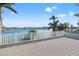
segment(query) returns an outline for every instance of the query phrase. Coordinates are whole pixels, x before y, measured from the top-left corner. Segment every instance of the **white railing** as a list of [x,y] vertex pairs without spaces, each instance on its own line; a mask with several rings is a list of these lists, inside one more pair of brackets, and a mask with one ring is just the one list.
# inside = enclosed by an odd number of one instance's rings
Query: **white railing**
[[71,33],[65,33],[64,36],[67,37],[75,39],[79,39],[79,34]]
[[13,43],[17,43],[23,41],[23,38],[26,37],[24,36],[28,34],[26,33],[15,33],[11,34],[0,34],[0,45],[11,44]]
[[0,34],[0,45],[4,45],[9,44],[21,42],[27,40],[40,40],[50,38],[63,36],[64,34],[64,32],[62,31],[52,32],[49,31],[45,32],[37,32],[34,36],[33,33],[27,34],[29,33],[21,33],[7,34]]
[[37,33],[37,40],[49,38],[59,37],[64,35],[64,32],[62,31],[51,32],[47,31],[48,32],[41,32]]

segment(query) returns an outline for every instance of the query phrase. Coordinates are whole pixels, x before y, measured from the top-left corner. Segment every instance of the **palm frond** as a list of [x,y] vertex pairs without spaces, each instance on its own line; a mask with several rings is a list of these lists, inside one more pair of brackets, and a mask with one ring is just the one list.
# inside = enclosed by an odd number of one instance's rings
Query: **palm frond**
[[50,17],[52,18],[49,18],[50,20],[54,20],[58,18],[54,16]]
[[58,23],[60,21],[58,20],[55,22]]
[[9,9],[15,13],[17,13],[17,11],[13,9],[13,8],[8,6],[4,6],[4,7]]
[[2,6],[6,4],[7,3],[0,3],[0,6]]
[[48,31],[50,29],[52,29],[52,27],[48,27]]
[[51,23],[47,24],[50,25],[54,25]]
[[50,18],[50,20],[54,18],[50,17],[49,20]]

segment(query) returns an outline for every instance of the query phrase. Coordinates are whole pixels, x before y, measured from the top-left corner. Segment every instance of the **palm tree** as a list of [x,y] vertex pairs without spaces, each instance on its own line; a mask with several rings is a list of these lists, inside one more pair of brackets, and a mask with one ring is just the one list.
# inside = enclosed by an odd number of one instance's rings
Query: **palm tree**
[[64,29],[63,27],[64,27],[63,23],[60,23],[57,28],[58,31],[60,31]]
[[14,12],[14,13],[18,13],[12,8],[12,5],[15,5],[12,3],[0,3],[0,29],[4,28],[3,27],[2,20],[2,16],[4,8],[6,8]]
[[54,16],[53,16],[49,19],[52,20],[53,20],[53,22],[48,24],[49,26],[48,30],[49,29],[52,29],[52,31],[56,31],[57,29],[57,25],[59,21],[60,20],[55,20],[58,18]]
[[65,22],[63,25],[63,28],[65,32],[66,32],[69,27],[68,25],[70,24]]
[[71,25],[71,31],[73,31],[73,25]]

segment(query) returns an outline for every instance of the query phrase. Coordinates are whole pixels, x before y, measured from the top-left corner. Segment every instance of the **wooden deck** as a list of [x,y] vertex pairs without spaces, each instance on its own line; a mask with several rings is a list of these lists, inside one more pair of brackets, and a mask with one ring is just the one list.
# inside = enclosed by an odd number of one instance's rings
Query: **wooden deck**
[[7,56],[79,56],[79,40],[71,39],[72,38],[60,37],[62,38],[57,38],[55,39],[42,41],[33,43],[30,43],[22,45],[10,47],[0,49],[0,55]]

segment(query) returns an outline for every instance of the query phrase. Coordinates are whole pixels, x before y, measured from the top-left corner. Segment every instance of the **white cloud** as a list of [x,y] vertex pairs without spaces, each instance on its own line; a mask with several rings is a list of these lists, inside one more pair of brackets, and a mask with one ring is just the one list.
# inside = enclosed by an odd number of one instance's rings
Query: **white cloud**
[[48,7],[44,9],[46,10],[44,11],[51,12],[52,12],[52,8]]
[[55,6],[51,7],[47,7],[46,6],[45,11],[50,12],[54,11],[57,7]]
[[58,14],[58,17],[63,18],[67,15],[65,14]]
[[53,5],[52,10],[54,10],[58,7],[54,6]]
[[74,16],[75,12],[73,12],[70,10],[69,9],[69,14],[67,15],[72,16]]

